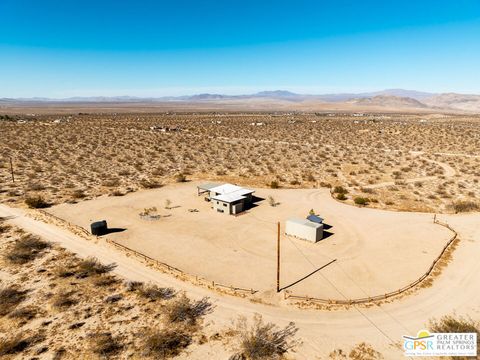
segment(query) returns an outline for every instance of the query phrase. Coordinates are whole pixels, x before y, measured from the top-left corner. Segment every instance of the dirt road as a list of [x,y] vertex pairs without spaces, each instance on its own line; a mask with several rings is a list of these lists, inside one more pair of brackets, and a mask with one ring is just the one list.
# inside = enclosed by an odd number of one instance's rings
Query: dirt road
[[[217,327],[227,326],[239,315],[251,316],[255,313],[261,313],[265,320],[274,322],[282,326],[293,320],[299,328],[298,336],[304,341],[293,357],[300,359],[325,359],[333,349],[340,347],[347,349],[358,342],[364,341],[370,343],[388,359],[403,359],[403,352],[393,344],[401,345],[401,335],[415,335],[418,330],[426,327],[428,319],[455,312],[459,314],[468,314],[476,319],[480,319],[480,282],[478,276],[480,265],[478,258],[480,251],[480,214],[449,216],[441,216],[441,220],[447,222],[458,231],[461,241],[450,264],[432,286],[408,297],[380,307],[362,308],[353,308],[349,310],[328,311],[300,310],[282,303],[272,306],[253,303],[242,299],[220,295],[173,278],[145,266],[136,260],[117,252],[101,240],[96,243],[83,239],[55,226],[34,220],[26,215],[26,211],[0,205],[0,217],[12,216],[9,222],[60,245],[82,257],[95,256],[104,263],[115,262],[117,266],[114,271],[119,275],[128,279],[153,282],[162,286],[170,286],[180,290],[184,290],[192,297],[209,296],[216,306],[215,311],[207,318]],[[190,354],[189,359],[196,359],[195,354]]]

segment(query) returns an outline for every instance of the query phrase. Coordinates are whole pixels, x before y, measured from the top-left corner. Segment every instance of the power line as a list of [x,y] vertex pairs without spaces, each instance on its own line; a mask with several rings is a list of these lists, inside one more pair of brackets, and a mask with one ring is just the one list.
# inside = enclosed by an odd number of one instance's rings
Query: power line
[[[376,325],[374,321],[372,320],[354,304],[353,305],[353,306],[358,313],[363,317],[373,326],[386,338],[393,344],[397,343],[377,325]],[[299,252],[314,268],[317,268],[317,264],[316,266],[298,247],[291,239],[287,237],[287,238],[290,242]],[[330,280],[320,272],[319,274],[346,300],[348,300],[348,299]]]

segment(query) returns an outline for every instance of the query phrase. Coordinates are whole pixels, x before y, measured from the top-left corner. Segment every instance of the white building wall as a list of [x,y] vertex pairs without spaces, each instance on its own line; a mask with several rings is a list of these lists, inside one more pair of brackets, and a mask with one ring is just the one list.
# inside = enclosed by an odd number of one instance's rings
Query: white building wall
[[291,220],[287,220],[286,223],[285,233],[288,235],[312,242],[316,242],[322,239],[323,235],[323,224],[315,228],[314,227]]

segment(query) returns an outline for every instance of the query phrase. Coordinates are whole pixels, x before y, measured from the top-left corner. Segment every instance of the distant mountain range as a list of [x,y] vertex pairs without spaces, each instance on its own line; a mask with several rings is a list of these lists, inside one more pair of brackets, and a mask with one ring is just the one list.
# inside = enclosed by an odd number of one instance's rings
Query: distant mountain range
[[289,107],[288,102],[293,107],[303,106],[305,108],[313,108],[317,105],[331,103],[336,108],[340,109],[343,105],[354,108],[359,107],[367,109],[372,108],[379,108],[439,110],[474,112],[480,112],[480,95],[475,95],[451,93],[432,93],[400,89],[388,89],[376,92],[354,93],[338,93],[317,95],[307,94],[299,94],[284,90],[262,91],[254,94],[240,95],[213,94],[207,93],[183,96],[145,97],[119,96],[109,97],[74,97],[59,99],[42,98],[38,97],[32,98],[0,98],[0,105],[27,103],[41,104],[46,103],[171,103],[214,103],[218,105],[225,104],[240,104],[268,102],[270,104],[280,104],[284,107]]

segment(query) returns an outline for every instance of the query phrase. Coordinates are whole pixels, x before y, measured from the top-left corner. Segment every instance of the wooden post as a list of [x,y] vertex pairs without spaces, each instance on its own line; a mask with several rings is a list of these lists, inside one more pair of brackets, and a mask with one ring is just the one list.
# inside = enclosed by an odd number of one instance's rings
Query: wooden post
[[277,293],[280,292],[280,222],[278,222],[277,225]]
[[10,157],[10,164],[11,172],[12,182],[14,182],[15,181],[13,168],[13,164],[12,157]]

